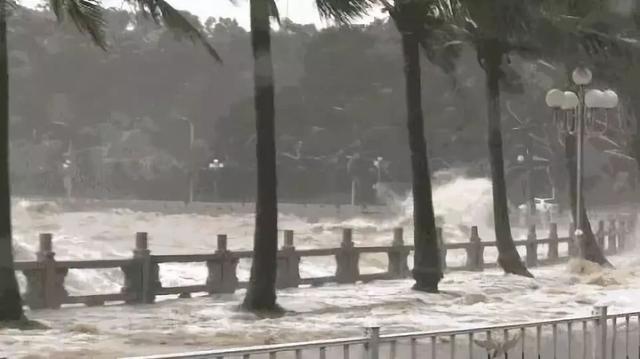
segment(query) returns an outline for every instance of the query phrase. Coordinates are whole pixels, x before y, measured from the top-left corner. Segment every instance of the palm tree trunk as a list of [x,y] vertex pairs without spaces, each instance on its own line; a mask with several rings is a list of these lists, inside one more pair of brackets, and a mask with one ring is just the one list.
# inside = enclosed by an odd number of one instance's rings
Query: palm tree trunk
[[[584,259],[606,266],[611,266],[611,264],[606,258],[598,244],[590,224],[586,210],[586,205],[582,197],[582,204],[581,212],[582,222],[583,240],[580,244],[581,248],[581,252]],[[571,212],[574,223],[576,222],[575,214],[576,214],[577,197],[576,178],[577,180],[576,165],[577,158],[576,153],[576,136],[567,134],[565,137],[565,149],[567,168],[569,175],[569,193],[571,208]]]
[[273,68],[271,56],[271,45],[269,15],[269,0],[250,0],[251,14],[251,36],[254,60],[254,104],[256,115],[256,126],[257,140],[256,145],[257,167],[257,189],[256,212],[254,240],[254,252],[249,285],[243,305],[245,309],[253,311],[274,311],[279,309],[276,303],[276,290],[275,286],[277,265],[277,222],[278,218],[277,201],[276,157],[275,150],[275,120]]
[[503,148],[501,121],[500,96],[499,80],[501,75],[502,52],[497,41],[490,41],[485,42],[483,58],[486,75],[488,114],[488,133],[489,151],[492,179],[493,202],[495,235],[498,251],[498,263],[506,273],[533,277],[522,262],[513,240],[510,226],[506,185],[504,169]]
[[406,89],[407,123],[411,156],[412,174],[412,181],[414,232],[414,244],[415,248],[413,276],[416,282],[413,289],[429,292],[438,292],[438,283],[443,277],[440,254],[438,247],[438,243],[431,189],[431,181],[427,153],[426,141],[424,135],[424,124],[421,100],[421,76],[418,35],[412,33],[402,33],[403,54],[405,63],[404,70]]
[[640,181],[640,100],[639,96],[634,96],[631,101],[630,101],[633,107],[633,113],[635,118],[636,124],[636,130],[631,139],[631,147],[632,154],[636,161],[637,165],[638,175],[635,185],[637,186]]
[[0,321],[19,320],[23,318],[23,311],[21,299],[13,265],[10,189],[9,176],[9,133],[8,86],[8,63],[6,9],[6,0],[0,0],[0,117],[0,136],[1,140],[0,149],[0,194],[2,194],[2,200],[0,204]]

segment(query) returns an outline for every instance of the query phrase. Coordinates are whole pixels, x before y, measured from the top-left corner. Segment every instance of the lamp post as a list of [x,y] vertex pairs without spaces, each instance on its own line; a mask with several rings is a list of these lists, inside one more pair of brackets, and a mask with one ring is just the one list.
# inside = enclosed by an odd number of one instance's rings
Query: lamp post
[[614,109],[618,104],[618,96],[613,90],[602,91],[595,89],[586,90],[586,86],[590,84],[592,79],[592,74],[590,70],[584,67],[579,67],[572,72],[572,79],[578,89],[577,93],[570,91],[562,91],[555,89],[548,91],[545,100],[547,105],[553,109],[554,122],[559,126],[560,131],[576,137],[576,204],[574,219],[576,226],[575,237],[579,244],[580,251],[584,251],[584,227],[582,215],[583,211],[583,191],[584,139],[585,131],[597,131],[598,122],[596,116],[599,110]]
[[377,171],[377,181],[378,185],[381,181],[382,171],[382,165],[384,160],[383,157],[379,156],[373,161],[373,165],[376,167]]
[[525,191],[525,196],[527,204],[527,226],[535,223],[536,213],[536,209],[534,185],[534,181],[533,177],[534,173],[535,161],[533,154],[533,144],[532,144],[530,132],[534,127],[530,125],[527,125],[512,129],[517,133],[522,140],[522,152],[517,156],[516,160],[519,167],[524,168],[526,174]]
[[192,203],[194,198],[194,189],[196,177],[196,172],[195,167],[193,161],[193,155],[194,133],[194,126],[191,120],[181,116],[181,120],[186,122],[189,127],[188,148],[187,155],[188,153],[188,162],[189,166],[188,171],[188,203]]
[[72,164],[71,159],[67,158],[63,161],[62,165],[63,175],[63,184],[66,192],[67,198],[71,198],[72,192]]
[[213,180],[214,188],[214,198],[216,201],[219,200],[218,191],[218,171],[222,170],[225,166],[224,163],[216,158],[211,162],[210,162],[208,166],[209,170],[213,171],[214,175],[214,182]]

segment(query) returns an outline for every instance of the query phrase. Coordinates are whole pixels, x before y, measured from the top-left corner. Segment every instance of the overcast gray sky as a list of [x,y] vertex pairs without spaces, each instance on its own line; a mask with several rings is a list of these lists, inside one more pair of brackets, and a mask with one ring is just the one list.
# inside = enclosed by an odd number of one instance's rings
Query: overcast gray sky
[[[237,19],[241,26],[248,27],[249,21],[249,13],[248,0],[237,0],[235,5],[228,0],[168,0],[175,8],[187,10],[199,16],[203,22],[209,17],[228,17]],[[321,20],[315,7],[314,0],[276,0],[279,7],[281,16],[284,18],[289,17],[293,22],[305,24],[313,23],[320,27],[326,26],[328,24]],[[123,0],[102,0],[103,5],[109,7],[119,7],[123,6]],[[19,0],[20,3],[26,6],[31,6],[44,2],[41,0]],[[373,16],[358,21],[359,23],[372,21]],[[380,17],[383,15],[379,12],[375,12],[375,16]]]

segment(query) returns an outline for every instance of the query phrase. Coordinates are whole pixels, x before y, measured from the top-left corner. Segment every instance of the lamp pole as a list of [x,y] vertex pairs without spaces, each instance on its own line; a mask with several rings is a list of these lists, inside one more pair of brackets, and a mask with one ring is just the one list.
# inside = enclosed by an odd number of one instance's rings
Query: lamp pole
[[188,203],[192,203],[194,199],[194,192],[196,172],[193,160],[193,155],[194,133],[194,126],[191,120],[184,117],[180,118],[186,122],[189,127],[188,141],[188,166],[189,164],[188,173]]
[[527,226],[535,223],[537,213],[535,200],[534,181],[533,177],[534,173],[534,165],[533,146],[529,132],[535,127],[532,126],[524,126],[513,129],[521,135],[523,153],[517,156],[517,161],[519,165],[523,167],[526,173],[526,179],[525,194],[528,210],[528,215]]
[[216,158],[210,163],[209,162],[208,168],[213,171],[214,175],[214,182],[213,180],[214,188],[214,198],[217,202],[219,200],[218,187],[218,172],[223,169],[225,165],[224,164],[223,162]]
[[[554,110],[554,121],[560,125],[560,130],[569,135],[576,137],[576,203],[574,215],[574,219],[576,226],[575,237],[578,242],[581,253],[584,257],[584,230],[583,215],[584,211],[583,190],[584,166],[584,140],[585,132],[589,129],[587,125],[587,114],[593,115],[593,109],[608,109],[615,108],[618,103],[618,96],[611,90],[603,91],[592,89],[586,91],[586,86],[590,84],[592,79],[592,74],[590,70],[584,67],[577,67],[572,74],[572,79],[578,89],[577,94],[570,91],[563,92],[559,90],[553,89],[548,92],[545,100],[548,106]],[[590,121],[589,126],[595,126],[595,121]]]
[[380,184],[381,180],[382,172],[381,174],[382,169],[383,157],[379,156],[373,162],[373,163],[377,170],[377,183]]

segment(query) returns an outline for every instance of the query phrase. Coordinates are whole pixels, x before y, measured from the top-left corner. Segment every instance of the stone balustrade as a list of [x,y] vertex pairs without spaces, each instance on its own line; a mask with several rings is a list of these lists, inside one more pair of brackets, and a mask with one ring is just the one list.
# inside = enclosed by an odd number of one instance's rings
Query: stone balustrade
[[[149,248],[149,238],[146,232],[135,234],[135,246],[131,257],[123,259],[57,261],[55,257],[53,236],[47,232],[39,236],[39,249],[36,255],[36,261],[15,262],[15,270],[23,273],[27,282],[25,301],[31,309],[58,308],[65,304],[103,305],[107,302],[123,302],[131,304],[149,304],[154,302],[157,296],[174,295],[189,297],[193,293],[233,293],[237,290],[246,287],[248,283],[238,280],[237,269],[240,259],[251,259],[252,251],[229,251],[227,235],[217,235],[217,249],[211,253],[179,255],[153,255]],[[333,282],[341,284],[405,278],[410,277],[409,258],[414,248],[406,244],[402,228],[395,228],[389,246],[361,247],[355,245],[353,229],[345,228],[342,232],[341,246],[337,248],[301,249],[295,248],[294,231],[285,230],[283,244],[278,253],[277,288],[282,289],[310,285],[315,286]],[[438,239],[443,268],[448,271],[458,270],[478,271],[497,266],[495,262],[488,262],[485,257],[486,247],[496,247],[495,241],[482,241],[477,227],[471,227],[469,242],[446,243],[442,237],[442,230],[438,228]],[[530,227],[526,239],[515,241],[516,246],[524,249],[524,259],[528,267],[558,263],[569,258],[575,251],[571,229],[566,237],[559,237],[557,224],[550,224],[547,238],[538,238],[535,226]],[[71,269],[120,269],[125,280],[119,293],[84,295],[69,295],[65,287],[65,278]],[[200,285],[178,286],[163,286],[159,274],[160,266],[169,263],[205,263],[208,273],[206,282]],[[632,221],[611,220],[607,231],[603,220],[599,222],[596,237],[598,243],[609,255],[631,248]],[[333,276],[304,278],[301,274],[301,258],[328,257],[335,258],[335,271]],[[361,257],[371,254],[386,255],[388,266],[384,272],[362,274]],[[453,250],[467,254],[462,266],[447,261],[447,257]],[[559,252],[559,245],[565,243],[568,251]],[[540,246],[546,246],[546,255],[540,256]]]

